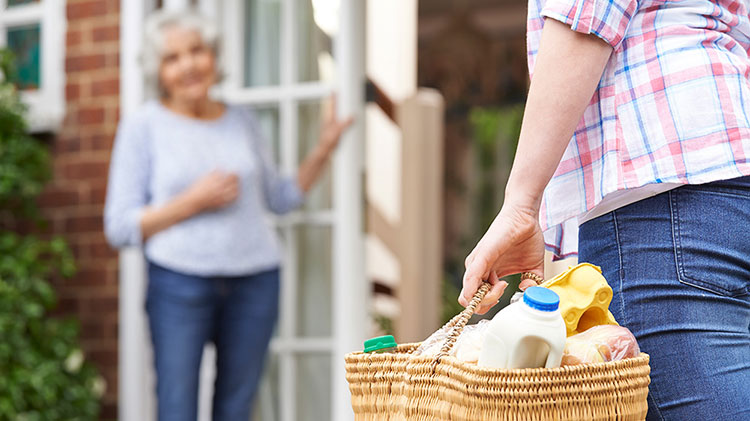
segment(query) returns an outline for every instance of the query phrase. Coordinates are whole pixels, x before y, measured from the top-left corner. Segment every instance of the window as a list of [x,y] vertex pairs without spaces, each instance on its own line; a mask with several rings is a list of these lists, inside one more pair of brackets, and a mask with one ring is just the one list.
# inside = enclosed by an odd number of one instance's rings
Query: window
[[16,83],[21,91],[23,100],[29,106],[29,122],[32,132],[54,131],[61,123],[64,111],[64,58],[65,36],[65,2],[61,0],[0,0],[0,45],[5,46],[15,53],[17,70]]

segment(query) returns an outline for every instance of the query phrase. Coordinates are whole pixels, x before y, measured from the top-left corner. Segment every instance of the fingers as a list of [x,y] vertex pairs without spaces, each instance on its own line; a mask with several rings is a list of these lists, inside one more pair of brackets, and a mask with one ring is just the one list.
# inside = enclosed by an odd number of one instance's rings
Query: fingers
[[487,264],[475,259],[472,264],[468,266],[464,274],[463,287],[459,299],[459,303],[465,307],[469,304],[470,300],[479,288],[484,279],[486,279],[489,272],[489,268]]
[[519,289],[522,291],[524,291],[528,288],[530,287],[537,286],[537,283],[532,280],[528,279],[524,279],[519,285]]
[[489,310],[495,305],[496,305],[506,289],[508,284],[506,281],[497,281],[488,292],[480,305],[477,310],[476,313],[481,315],[486,313]]
[[337,102],[337,94],[333,92],[329,97],[325,104],[324,108],[323,117],[323,122],[327,124],[331,124],[331,123],[335,122],[336,118]]
[[339,133],[342,133],[353,124],[354,120],[354,116],[349,116],[349,117],[345,119],[339,123]]

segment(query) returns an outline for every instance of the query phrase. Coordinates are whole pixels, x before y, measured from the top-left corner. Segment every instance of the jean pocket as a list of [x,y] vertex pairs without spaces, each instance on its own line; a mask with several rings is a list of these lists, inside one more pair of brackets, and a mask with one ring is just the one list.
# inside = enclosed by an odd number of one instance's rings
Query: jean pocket
[[681,188],[670,192],[675,253],[679,279],[681,283],[724,296],[736,297],[748,294],[750,287],[750,265],[748,258],[750,231],[750,199],[744,195],[712,190],[704,190],[694,187],[687,189]]

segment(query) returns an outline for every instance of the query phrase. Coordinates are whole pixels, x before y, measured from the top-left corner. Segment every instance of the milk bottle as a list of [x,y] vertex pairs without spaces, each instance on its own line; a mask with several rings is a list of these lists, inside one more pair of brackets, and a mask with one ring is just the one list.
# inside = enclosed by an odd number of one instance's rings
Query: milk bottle
[[510,368],[559,367],[566,341],[566,326],[559,310],[559,297],[555,292],[543,287],[530,287],[525,292],[522,300],[508,306],[502,310],[491,320],[480,354],[478,365],[495,368]]

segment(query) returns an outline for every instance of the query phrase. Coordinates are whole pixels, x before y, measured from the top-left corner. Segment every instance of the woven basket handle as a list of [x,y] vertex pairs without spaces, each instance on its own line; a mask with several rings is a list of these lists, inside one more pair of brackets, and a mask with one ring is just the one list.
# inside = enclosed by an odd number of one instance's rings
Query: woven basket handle
[[439,353],[437,354],[435,362],[437,363],[444,356],[448,355],[454,344],[468,322],[475,312],[477,307],[491,287],[490,283],[484,282],[482,284],[475,294],[467,307],[460,313],[451,319],[444,327],[449,327],[451,328],[443,344]]

